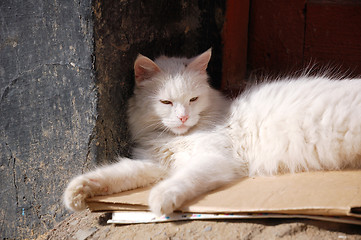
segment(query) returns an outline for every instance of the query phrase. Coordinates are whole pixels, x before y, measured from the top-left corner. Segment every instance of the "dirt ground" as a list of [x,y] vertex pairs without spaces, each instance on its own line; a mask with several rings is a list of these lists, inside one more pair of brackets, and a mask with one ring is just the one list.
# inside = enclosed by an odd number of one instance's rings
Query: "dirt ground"
[[92,213],[89,211],[74,213],[70,217],[58,224],[55,228],[44,235],[39,237],[38,240],[53,239],[74,239],[78,240],[91,239],[95,239],[120,240],[118,239],[131,240],[144,239],[148,240],[161,239],[220,239],[244,239],[246,240],[267,239],[340,239],[338,240],[348,239],[352,240],[361,239],[361,226],[318,221],[301,219],[276,219],[254,220],[224,221],[192,221],[169,223],[160,223],[125,225],[106,224],[107,219],[110,218],[110,214],[104,213]]

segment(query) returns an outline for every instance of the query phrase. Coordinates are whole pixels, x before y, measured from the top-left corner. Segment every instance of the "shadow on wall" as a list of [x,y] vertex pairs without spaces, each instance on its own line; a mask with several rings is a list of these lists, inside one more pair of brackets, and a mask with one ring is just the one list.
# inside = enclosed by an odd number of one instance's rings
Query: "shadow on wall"
[[126,102],[132,93],[133,85],[133,63],[139,53],[153,59],[159,55],[180,56],[192,57],[212,47],[214,52],[208,69],[211,76],[212,86],[219,88],[221,83],[222,57],[221,34],[223,23],[225,7],[224,1],[168,1],[164,0],[132,1],[99,1],[94,1],[95,54],[96,58],[95,65],[99,95],[97,129],[97,138],[95,143],[97,147],[97,163],[113,162],[116,155],[126,156],[130,154],[130,142],[126,124]]

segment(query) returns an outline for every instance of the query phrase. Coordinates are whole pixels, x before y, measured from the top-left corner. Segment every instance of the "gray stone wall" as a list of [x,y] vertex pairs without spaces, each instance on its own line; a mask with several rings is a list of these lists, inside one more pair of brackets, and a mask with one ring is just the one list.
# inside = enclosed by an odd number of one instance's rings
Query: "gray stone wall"
[[70,177],[88,169],[95,162],[94,151],[90,146],[94,133],[96,118],[96,90],[94,72],[92,66],[93,40],[93,29],[91,1],[26,0],[28,1],[1,1],[0,6],[0,189],[0,237],[21,239],[34,237],[53,227],[56,222],[62,220],[66,212],[61,203],[62,192]]

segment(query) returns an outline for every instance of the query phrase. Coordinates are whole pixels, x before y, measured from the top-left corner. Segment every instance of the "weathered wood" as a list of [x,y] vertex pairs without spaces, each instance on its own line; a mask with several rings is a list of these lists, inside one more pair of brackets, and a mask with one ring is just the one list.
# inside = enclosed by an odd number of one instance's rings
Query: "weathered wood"
[[296,70],[302,66],[303,56],[304,30],[305,15],[304,14],[306,0],[295,0],[290,3],[290,1],[280,0],[256,0],[251,1],[250,14],[249,34],[248,55],[248,67],[250,71],[265,73],[275,75],[289,71]]
[[249,8],[249,0],[227,0],[225,21],[222,34],[223,36],[223,55],[222,72],[223,70],[222,79],[222,90],[233,96],[232,92],[237,93],[245,86],[245,77],[247,65],[247,51]]
[[256,0],[251,2],[249,32],[248,59],[248,71],[257,75],[259,73],[271,75],[286,74],[290,72],[294,72],[308,66],[313,66],[315,71],[329,67],[333,67],[335,70],[339,69],[341,73],[345,73],[350,76],[356,76],[361,74],[361,2],[356,0],[344,0],[340,1],[322,0],[301,0],[293,1],[291,5],[289,1],[277,0],[270,0],[260,1]]
[[305,52],[304,54],[305,62],[312,62],[316,63],[320,66],[330,66],[352,76],[361,75],[361,1],[344,0],[342,1],[309,1],[307,5],[307,15],[305,41]]

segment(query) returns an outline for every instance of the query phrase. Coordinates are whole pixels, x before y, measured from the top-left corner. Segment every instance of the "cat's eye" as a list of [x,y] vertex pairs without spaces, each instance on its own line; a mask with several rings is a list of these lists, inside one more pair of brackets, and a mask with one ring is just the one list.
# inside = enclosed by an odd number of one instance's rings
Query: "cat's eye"
[[166,100],[160,100],[160,102],[164,104],[170,105],[174,104],[170,101]]
[[194,102],[198,100],[198,97],[194,97],[190,99],[190,102]]

